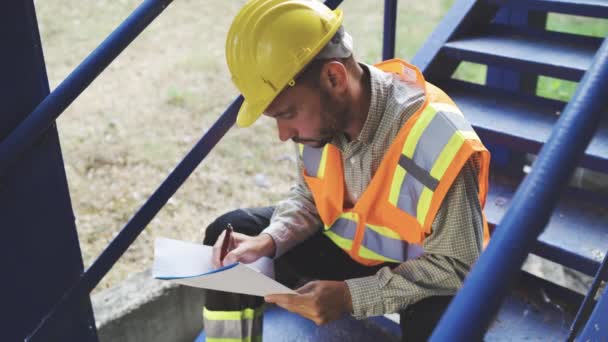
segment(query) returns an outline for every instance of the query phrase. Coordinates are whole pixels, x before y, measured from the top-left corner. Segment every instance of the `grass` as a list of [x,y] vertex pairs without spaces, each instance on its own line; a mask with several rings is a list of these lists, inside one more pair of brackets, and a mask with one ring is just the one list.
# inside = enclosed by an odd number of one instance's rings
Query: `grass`
[[[230,80],[224,60],[224,43],[229,23],[245,0],[180,0],[173,3],[104,71],[58,120],[65,164],[84,262],[87,267],[126,223],[234,98],[237,92]],[[96,289],[108,288],[131,273],[142,271],[152,265],[154,237],[161,236],[194,241],[201,241],[206,226],[222,213],[241,207],[268,205],[280,200],[295,180],[295,165],[292,145],[278,143],[276,129],[272,121],[263,119],[248,129],[232,129],[158,214]],[[64,1],[37,1],[36,5],[50,84],[53,89],[123,20],[137,7],[141,0]],[[399,3],[396,55],[408,59],[420,48],[454,0],[428,0]],[[342,7],[345,13],[345,26],[354,38],[356,55],[364,62],[373,63],[381,60],[382,24],[382,1],[345,1]],[[457,72],[459,77],[483,81],[483,67],[466,65]],[[551,80],[540,82],[552,92],[562,93],[561,86]],[[269,187],[257,186],[255,180],[260,174],[269,182]],[[605,24],[600,22],[600,34],[605,31]],[[563,97],[567,97],[569,90],[565,88]]]

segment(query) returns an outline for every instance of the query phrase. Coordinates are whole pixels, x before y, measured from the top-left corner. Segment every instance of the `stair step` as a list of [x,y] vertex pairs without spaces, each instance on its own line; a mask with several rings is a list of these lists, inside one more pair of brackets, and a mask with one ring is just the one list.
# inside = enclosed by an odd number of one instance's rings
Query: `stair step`
[[502,25],[491,25],[486,32],[477,32],[473,35],[462,37],[446,43],[441,51],[455,59],[505,67],[514,70],[550,76],[576,81],[580,80],[588,68],[602,40],[598,38],[586,37],[571,34],[515,28]]
[[[564,103],[562,102],[517,94],[456,80],[451,80],[440,85],[452,98],[460,108],[479,134],[483,141],[504,146],[521,151],[537,153],[550,135],[552,128],[558,117],[556,113],[563,109]],[[604,119],[587,149],[581,162],[582,166],[608,173],[608,119]]]
[[[571,308],[577,309],[582,300],[582,296],[578,294],[524,272],[523,271],[515,288],[504,301],[496,318],[486,334],[484,340],[489,341],[542,340],[551,336],[550,340],[565,340],[573,315]],[[318,326],[309,320],[276,306],[270,306],[265,310],[263,336],[265,341],[366,341],[401,341],[401,331],[399,324],[383,316],[357,320],[350,317],[346,317],[322,326]],[[204,342],[206,336],[203,330],[194,342]],[[555,299],[559,299],[559,303],[553,303]]]
[[[588,194],[571,192],[565,194],[558,203],[544,231],[539,237],[533,253],[550,260],[592,276],[594,275],[608,250],[608,230],[605,225],[608,220],[608,205],[606,200],[601,202],[590,198]],[[517,184],[499,175],[491,175],[490,189],[484,210],[490,225],[495,226],[499,224],[508,208],[516,190]]]
[[[397,342],[401,340],[401,331],[398,324],[383,316],[369,318],[362,320],[357,320],[351,317],[347,317],[319,326],[310,320],[276,306],[273,305],[266,308],[264,315],[263,341],[308,341],[312,342],[321,341],[350,341],[357,342],[378,341]],[[195,342],[203,342],[206,340],[204,331],[196,338]]]
[[[608,289],[604,289],[597,301],[589,318],[577,337],[577,341],[597,341],[606,340],[608,337],[605,327],[608,327]],[[603,330],[599,328],[603,326]]]
[[574,15],[604,18],[608,18],[608,1],[604,0],[528,0],[524,1],[502,0],[489,0],[490,3],[498,5],[504,5],[509,7],[522,8],[533,10],[548,12],[555,12]]
[[568,331],[578,307],[582,301],[583,296],[574,292],[522,271],[519,281],[511,293],[503,302],[499,313],[494,322],[490,327],[484,337],[484,341],[522,341],[526,340],[537,341],[564,341],[568,335]]

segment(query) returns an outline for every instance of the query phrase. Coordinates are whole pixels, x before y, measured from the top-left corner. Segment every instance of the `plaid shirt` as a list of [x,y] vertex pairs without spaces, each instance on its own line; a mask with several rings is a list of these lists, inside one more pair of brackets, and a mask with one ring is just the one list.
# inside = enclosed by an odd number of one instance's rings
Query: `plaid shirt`
[[[470,160],[461,171],[448,192],[434,220],[431,233],[423,242],[425,254],[417,259],[407,261],[392,269],[385,267],[372,276],[346,280],[352,299],[354,317],[361,318],[396,312],[426,297],[442,295],[453,295],[461,286],[468,271],[480,254],[483,238],[482,212],[478,198],[478,189],[476,169]],[[371,90],[371,100],[368,115],[358,138],[349,142],[343,135],[331,142],[340,149],[343,160],[347,197],[353,204],[367,187],[384,156],[400,129],[424,102],[424,92],[418,85],[398,81],[391,75],[372,66],[361,65],[370,74]],[[276,244],[276,256],[280,256],[293,247],[316,233],[322,224],[317,212],[311,193],[301,175],[302,162],[299,158],[300,177],[297,185],[291,189],[289,197],[277,205],[269,226],[264,231],[272,236]],[[400,105],[387,108],[391,96]]]

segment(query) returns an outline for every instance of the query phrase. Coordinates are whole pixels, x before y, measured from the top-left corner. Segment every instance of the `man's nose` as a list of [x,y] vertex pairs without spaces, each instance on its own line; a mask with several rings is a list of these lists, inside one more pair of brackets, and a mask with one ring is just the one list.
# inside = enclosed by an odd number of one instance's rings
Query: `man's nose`
[[278,120],[277,123],[279,138],[282,142],[284,142],[291,139],[292,138],[297,136],[297,132],[294,128],[287,124]]

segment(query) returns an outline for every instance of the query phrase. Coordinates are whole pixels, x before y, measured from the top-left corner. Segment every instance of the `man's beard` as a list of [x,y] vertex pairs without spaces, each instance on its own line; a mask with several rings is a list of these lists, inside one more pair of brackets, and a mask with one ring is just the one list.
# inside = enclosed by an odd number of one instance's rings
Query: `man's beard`
[[343,133],[348,123],[348,111],[345,103],[341,103],[336,99],[333,98],[328,92],[321,88],[320,93],[321,115],[321,127],[316,137],[310,137],[306,138],[302,137],[295,137],[291,139],[295,142],[317,148],[321,148],[335,139],[338,135]]

